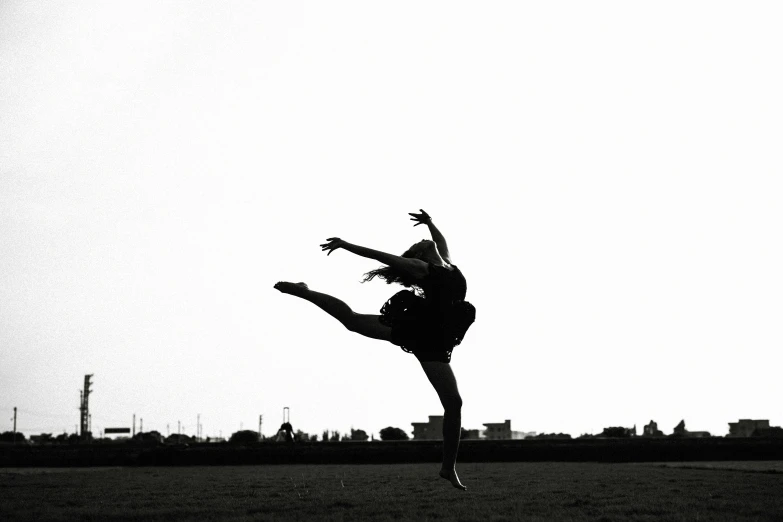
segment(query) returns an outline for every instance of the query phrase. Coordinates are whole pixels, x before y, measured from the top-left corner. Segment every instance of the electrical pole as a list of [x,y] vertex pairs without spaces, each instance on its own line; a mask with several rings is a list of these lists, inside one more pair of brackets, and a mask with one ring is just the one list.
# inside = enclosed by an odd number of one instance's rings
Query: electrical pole
[[259,415],[259,420],[258,435],[259,441],[262,440],[262,429],[263,415]]
[[17,421],[17,407],[14,407],[14,415],[13,420],[14,424],[13,425],[13,444],[17,443],[16,442]]
[[143,418],[140,418],[140,423],[139,432],[142,433],[143,433]]
[[200,414],[197,414],[197,424],[196,441],[199,442],[200,442],[201,437],[200,434],[200,426],[201,428],[200,419]]
[[179,443],[181,439],[181,424],[179,420],[178,421],[178,433],[177,442]]
[[134,412],[133,417],[133,423],[132,436],[135,437],[136,429],[136,415]]

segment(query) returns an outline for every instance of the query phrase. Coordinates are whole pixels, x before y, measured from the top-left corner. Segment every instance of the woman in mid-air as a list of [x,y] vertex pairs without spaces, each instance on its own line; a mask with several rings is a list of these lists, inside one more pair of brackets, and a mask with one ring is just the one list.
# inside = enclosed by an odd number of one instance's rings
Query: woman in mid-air
[[274,287],[279,291],[310,301],[338,320],[350,331],[375,339],[391,342],[416,357],[437,393],[444,408],[443,431],[443,462],[439,474],[457,488],[466,489],[459,480],[455,467],[461,431],[461,399],[454,374],[449,364],[453,348],[460,344],[468,328],[475,320],[475,308],[465,300],[466,280],[458,268],[452,264],[445,239],[424,210],[420,214],[409,213],[416,226],[423,223],[429,228],[433,240],[423,240],[415,244],[400,256],[394,255],[349,243],[339,238],[330,238],[320,247],[329,255],[332,251],[343,249],[354,254],[376,260],[386,265],[365,274],[365,282],[377,277],[389,283],[398,283],[413,290],[401,290],[382,306],[380,315],[355,313],[346,303],[330,295],[310,290],[305,283],[278,282]]

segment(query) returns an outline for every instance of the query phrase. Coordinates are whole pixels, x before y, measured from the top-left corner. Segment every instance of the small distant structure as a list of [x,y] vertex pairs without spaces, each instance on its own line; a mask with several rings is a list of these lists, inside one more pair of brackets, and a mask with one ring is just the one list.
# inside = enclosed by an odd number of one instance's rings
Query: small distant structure
[[289,407],[284,407],[283,416],[283,422],[280,427],[274,439],[275,442],[294,442],[294,431],[290,422],[290,411]]
[[485,428],[484,433],[484,438],[488,440],[511,440],[511,421],[508,419],[501,423],[484,423]]
[[488,440],[508,440],[512,439],[511,421],[508,419],[501,423],[484,423],[485,428],[484,433],[484,438]]
[[413,440],[438,440],[442,439],[443,421],[443,415],[432,415],[428,417],[428,422],[424,423],[411,423],[413,427]]
[[712,435],[708,432],[704,431],[687,431],[685,427],[685,422],[683,418],[678,425],[674,428],[672,436],[681,437],[698,438],[705,437],[709,437]]
[[770,430],[769,420],[740,419],[737,423],[729,423],[729,432],[728,437],[752,437],[756,431]]
[[660,437],[664,436],[663,432],[658,429],[657,423],[652,419],[649,424],[644,426],[642,436],[647,437]]
[[461,439],[466,440],[476,440],[480,439],[480,430],[476,429],[472,429],[468,430],[463,428],[461,434]]

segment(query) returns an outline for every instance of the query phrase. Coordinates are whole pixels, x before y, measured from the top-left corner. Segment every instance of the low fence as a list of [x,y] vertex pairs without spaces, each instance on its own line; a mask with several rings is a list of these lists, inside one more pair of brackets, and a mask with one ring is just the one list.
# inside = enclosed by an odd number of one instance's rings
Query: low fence
[[[363,464],[386,463],[440,462],[442,441],[343,442],[272,443],[264,442],[239,446],[226,443],[179,445],[125,443],[39,446],[0,446],[0,467],[120,466],[203,465],[312,464],[341,463]],[[747,438],[702,438],[698,439],[650,438],[631,438],[627,439],[525,440],[492,441],[480,440],[461,440],[459,462],[559,461],[588,462],[712,461],[731,460],[783,460],[783,439]]]

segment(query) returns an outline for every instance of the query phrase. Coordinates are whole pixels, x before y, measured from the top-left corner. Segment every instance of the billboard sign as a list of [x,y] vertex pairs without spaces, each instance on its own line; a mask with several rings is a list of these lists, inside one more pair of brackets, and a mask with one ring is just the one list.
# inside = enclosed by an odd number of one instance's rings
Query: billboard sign
[[104,431],[105,434],[130,434],[131,430],[130,428],[105,428]]

